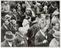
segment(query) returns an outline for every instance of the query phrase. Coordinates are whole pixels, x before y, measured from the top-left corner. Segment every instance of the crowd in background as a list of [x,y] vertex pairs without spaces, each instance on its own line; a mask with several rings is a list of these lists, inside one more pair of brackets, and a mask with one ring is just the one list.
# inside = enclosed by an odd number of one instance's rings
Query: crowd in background
[[1,46],[4,47],[59,47],[60,45],[60,9],[59,4],[60,6],[59,2],[60,3],[59,1],[1,1]]

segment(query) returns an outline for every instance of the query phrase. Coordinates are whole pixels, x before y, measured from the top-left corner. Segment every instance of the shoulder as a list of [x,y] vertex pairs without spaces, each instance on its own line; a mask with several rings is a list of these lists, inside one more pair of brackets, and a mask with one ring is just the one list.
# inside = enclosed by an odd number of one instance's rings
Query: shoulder
[[38,31],[35,36],[40,36],[40,31]]
[[52,44],[55,43],[56,39],[54,38],[53,38],[50,43]]
[[53,45],[57,43],[55,41],[57,40],[54,38],[53,38],[50,43],[49,46],[53,46],[52,47],[56,45]]
[[4,41],[1,43],[1,47],[4,47],[6,43],[6,41]]

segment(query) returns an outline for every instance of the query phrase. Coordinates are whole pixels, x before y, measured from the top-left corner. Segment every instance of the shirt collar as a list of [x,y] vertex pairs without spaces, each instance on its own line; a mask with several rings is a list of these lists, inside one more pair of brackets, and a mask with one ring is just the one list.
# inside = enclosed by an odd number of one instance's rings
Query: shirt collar
[[44,32],[41,31],[43,30],[40,30],[40,31],[44,37],[46,37],[47,40],[47,34],[46,36]]
[[12,47],[12,42],[8,42],[9,46]]

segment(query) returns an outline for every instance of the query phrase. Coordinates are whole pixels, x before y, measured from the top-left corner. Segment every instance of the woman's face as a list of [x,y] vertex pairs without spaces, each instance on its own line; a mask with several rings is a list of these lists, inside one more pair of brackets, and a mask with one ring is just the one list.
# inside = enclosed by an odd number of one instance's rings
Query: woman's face
[[60,30],[60,26],[59,23],[56,23],[54,27],[55,30]]

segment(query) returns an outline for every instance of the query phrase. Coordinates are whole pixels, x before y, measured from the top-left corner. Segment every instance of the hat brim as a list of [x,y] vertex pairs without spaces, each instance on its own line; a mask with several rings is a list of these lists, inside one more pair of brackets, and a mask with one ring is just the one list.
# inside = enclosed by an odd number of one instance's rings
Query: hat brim
[[61,38],[60,37],[55,35],[54,33],[53,36],[53,37],[57,38]]
[[5,34],[4,38],[6,40],[7,40],[11,41],[15,39],[15,35],[12,34],[13,37],[9,39],[8,39]]

